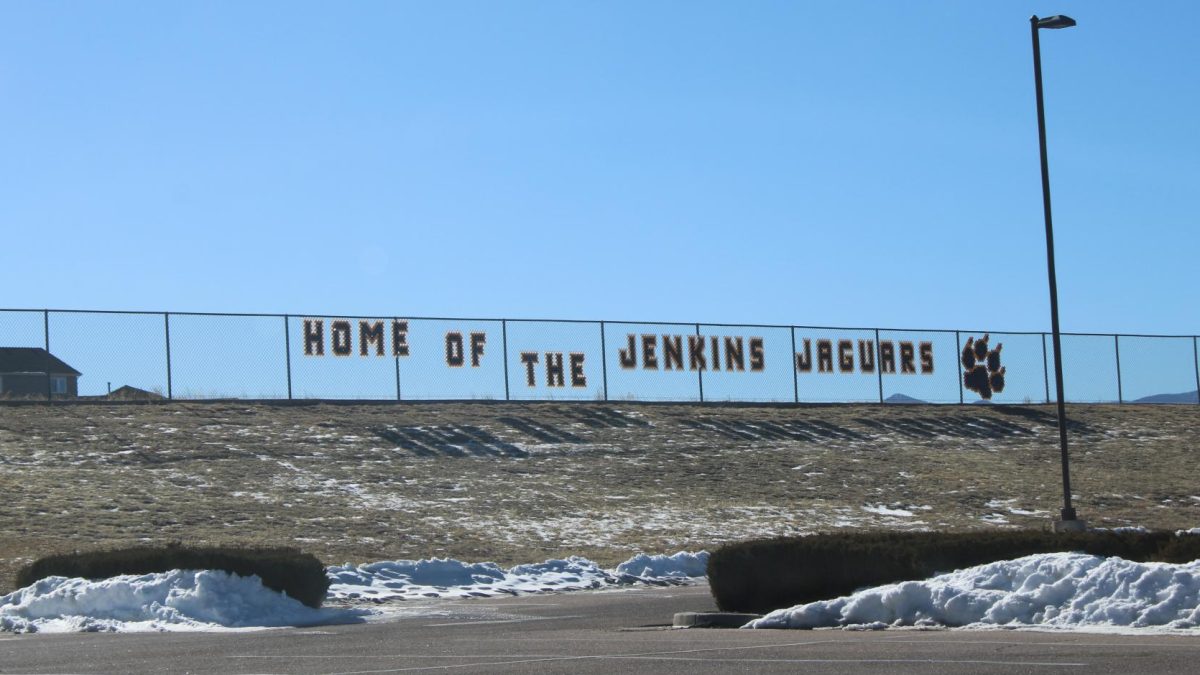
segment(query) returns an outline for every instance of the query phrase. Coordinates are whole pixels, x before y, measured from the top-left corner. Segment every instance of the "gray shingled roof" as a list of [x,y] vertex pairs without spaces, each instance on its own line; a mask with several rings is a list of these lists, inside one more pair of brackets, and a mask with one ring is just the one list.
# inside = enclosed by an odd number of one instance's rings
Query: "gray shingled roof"
[[10,347],[0,347],[0,374],[7,373],[45,373],[49,365],[49,372],[55,374],[72,374],[78,376],[82,374],[55,356],[46,352],[44,348]]

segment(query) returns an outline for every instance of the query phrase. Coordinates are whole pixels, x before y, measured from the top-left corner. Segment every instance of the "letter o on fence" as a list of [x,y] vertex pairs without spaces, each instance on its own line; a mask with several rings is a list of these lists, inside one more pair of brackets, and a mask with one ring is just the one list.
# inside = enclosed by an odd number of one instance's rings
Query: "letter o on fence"
[[446,334],[445,351],[447,365],[451,367],[460,367],[464,365],[464,345],[462,333],[456,332],[449,332]]

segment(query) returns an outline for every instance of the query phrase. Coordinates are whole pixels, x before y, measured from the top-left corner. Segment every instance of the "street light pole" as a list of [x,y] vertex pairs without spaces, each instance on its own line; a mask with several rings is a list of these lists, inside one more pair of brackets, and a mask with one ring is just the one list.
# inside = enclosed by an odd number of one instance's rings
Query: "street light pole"
[[1060,522],[1055,525],[1058,530],[1083,530],[1087,525],[1078,520],[1071,501],[1071,494],[1062,362],[1061,336],[1059,322],[1050,194],[1040,52],[1039,29],[1059,29],[1075,26],[1076,22],[1068,16],[1058,15],[1041,19],[1035,15],[1030,18],[1034,65],[1044,214],[1046,237],[1051,316],[1053,340],[1058,425],[1060,441],[1063,490],[1063,505]]

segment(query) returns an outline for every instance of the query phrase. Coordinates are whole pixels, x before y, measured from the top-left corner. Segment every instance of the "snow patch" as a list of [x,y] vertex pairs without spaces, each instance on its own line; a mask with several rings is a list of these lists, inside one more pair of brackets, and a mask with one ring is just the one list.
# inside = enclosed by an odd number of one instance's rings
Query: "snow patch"
[[638,554],[612,570],[606,570],[586,558],[575,556],[532,564],[519,565],[505,569],[493,563],[467,563],[452,559],[404,560],[377,562],[358,566],[347,564],[326,569],[332,581],[328,596],[335,599],[380,601],[394,599],[486,597],[553,591],[588,590],[636,584],[665,585],[687,583],[705,575],[708,553],[680,552],[670,556]]
[[616,569],[617,576],[630,577],[649,582],[673,580],[684,580],[692,578],[705,577],[709,555],[706,551],[691,553],[682,551],[672,555],[653,555],[639,554],[620,564]]
[[871,506],[866,506],[862,507],[864,511],[871,513],[888,516],[911,517],[914,515],[912,511],[902,508],[892,508],[882,505],[875,505]]

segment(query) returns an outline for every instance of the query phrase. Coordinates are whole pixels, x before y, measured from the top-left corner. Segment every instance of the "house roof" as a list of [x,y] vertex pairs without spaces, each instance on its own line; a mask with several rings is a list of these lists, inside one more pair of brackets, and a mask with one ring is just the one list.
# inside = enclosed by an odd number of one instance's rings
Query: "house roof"
[[52,354],[48,354],[44,348],[12,347],[0,347],[0,374],[7,373],[46,373],[48,367],[50,373],[61,374],[69,374],[77,376],[82,374]]
[[120,400],[156,400],[165,398],[160,394],[145,390],[129,385],[125,385],[113,390],[105,398]]

